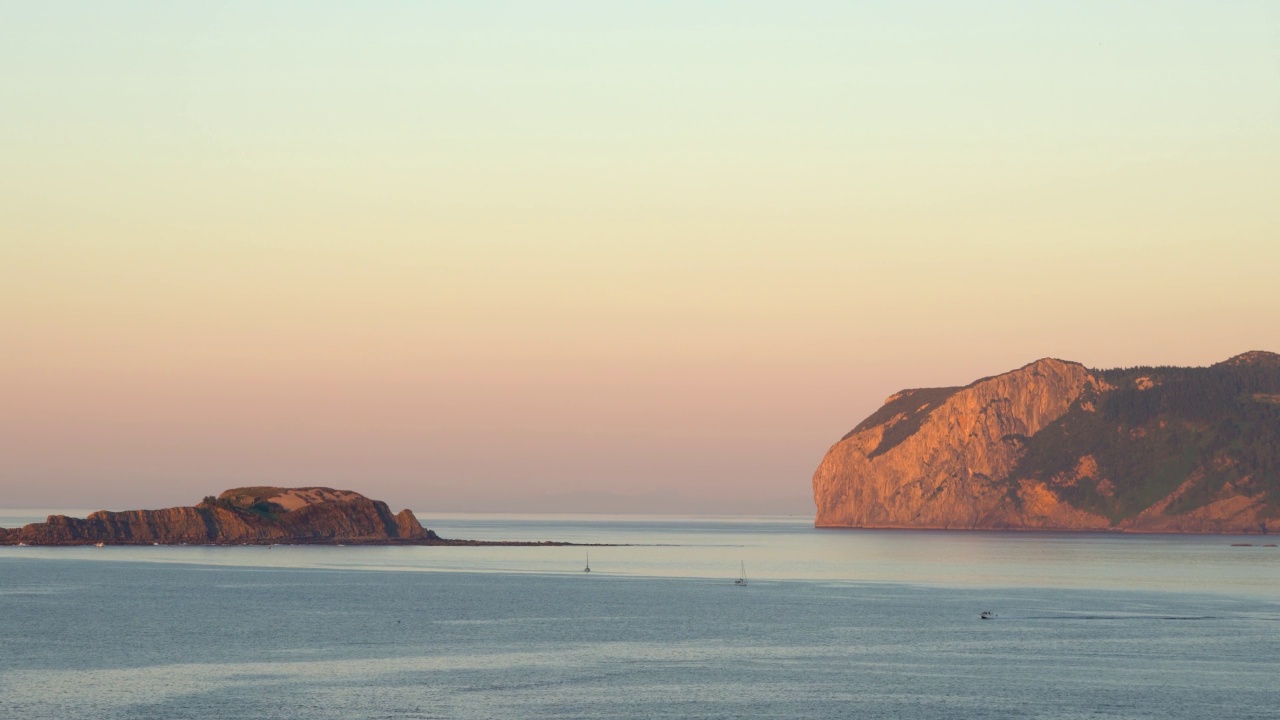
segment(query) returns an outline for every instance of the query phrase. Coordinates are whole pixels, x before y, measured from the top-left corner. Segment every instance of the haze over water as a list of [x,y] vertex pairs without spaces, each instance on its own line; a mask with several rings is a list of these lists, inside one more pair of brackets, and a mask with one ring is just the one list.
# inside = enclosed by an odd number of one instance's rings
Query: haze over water
[[[445,515],[427,524],[447,536],[628,544],[589,548],[592,573],[583,573],[587,547],[217,547],[0,548],[0,716],[31,718],[391,718],[911,717],[916,718],[1265,718],[1280,704],[1274,678],[1280,663],[1280,549],[1261,547],[1266,538],[1018,533],[819,531],[794,518],[716,518]],[[734,587],[740,561],[747,566],[748,587]],[[977,618],[984,609],[998,613],[992,622]]]

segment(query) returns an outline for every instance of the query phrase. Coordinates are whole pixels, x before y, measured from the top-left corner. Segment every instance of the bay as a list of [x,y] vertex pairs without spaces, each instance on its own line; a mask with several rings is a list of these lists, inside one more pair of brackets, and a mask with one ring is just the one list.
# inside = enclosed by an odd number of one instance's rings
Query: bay
[[[594,717],[1273,718],[1280,703],[1280,551],[1264,537],[814,530],[810,518],[485,515],[422,515],[426,524],[447,537],[604,543],[590,548],[591,573],[582,573],[586,547],[217,547],[0,548],[0,717],[45,718],[590,718]],[[27,512],[0,510],[0,526],[12,527]],[[733,586],[740,562],[747,566],[749,586]],[[992,622],[977,619],[983,609],[998,613]]]

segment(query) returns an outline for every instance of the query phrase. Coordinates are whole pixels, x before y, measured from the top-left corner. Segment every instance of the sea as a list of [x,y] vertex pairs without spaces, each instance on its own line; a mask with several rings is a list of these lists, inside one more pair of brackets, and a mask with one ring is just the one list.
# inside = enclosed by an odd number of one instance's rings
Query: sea
[[[810,517],[714,517],[420,514],[426,525],[448,538],[574,542],[586,546],[387,547],[327,546],[0,548],[0,718],[43,719],[657,718],[1186,719],[1280,718],[1280,552],[1267,537],[813,529]],[[47,510],[0,510],[0,527],[43,520]]]

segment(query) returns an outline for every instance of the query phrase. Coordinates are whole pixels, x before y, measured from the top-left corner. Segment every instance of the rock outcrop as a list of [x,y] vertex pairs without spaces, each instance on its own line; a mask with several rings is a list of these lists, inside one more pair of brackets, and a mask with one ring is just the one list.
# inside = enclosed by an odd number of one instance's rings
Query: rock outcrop
[[829,450],[813,476],[817,527],[1118,530],[1162,532],[1267,532],[1266,522],[1280,516],[1280,402],[1280,355],[1254,351],[1207,368],[1135,368],[1101,371],[1051,358],[962,387],[906,390],[896,394]]
[[97,511],[83,519],[52,515],[44,522],[10,530],[0,530],[0,544],[54,545],[113,544],[252,544],[297,543],[422,544],[439,538],[424,528],[408,508],[393,516],[385,502],[372,500],[354,492],[320,488],[249,487],[229,490],[216,497],[207,497],[197,506],[121,512]]

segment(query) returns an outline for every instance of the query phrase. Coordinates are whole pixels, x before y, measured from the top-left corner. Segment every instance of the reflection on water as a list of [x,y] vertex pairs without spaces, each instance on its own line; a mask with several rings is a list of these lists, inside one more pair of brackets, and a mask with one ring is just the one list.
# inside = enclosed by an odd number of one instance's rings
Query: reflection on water
[[[845,718],[1266,718],[1279,706],[1280,603],[1273,599],[1215,594],[1044,588],[947,588],[881,583],[775,580],[740,588],[725,579],[485,572],[383,572],[297,567],[235,567],[124,560],[124,551],[82,560],[0,557],[0,577],[7,586],[54,591],[0,596],[0,718],[311,718]],[[311,560],[333,553],[349,559],[351,549],[318,549]],[[995,622],[977,619],[981,608],[998,612]]]
[[[1255,537],[813,530],[807,518],[715,518],[440,515],[424,519],[445,537],[592,542],[592,574],[582,573],[585,547],[158,547],[0,548],[0,717],[9,718],[488,718],[878,718],[1270,718],[1280,701],[1273,679],[1280,664],[1280,550],[1231,545]],[[747,565],[750,586],[734,586],[740,562]]]
[[[1275,598],[1280,591],[1280,549],[1263,547],[1269,539],[1257,536],[1133,535],[1094,533],[1016,533],[1006,532],[813,530],[810,518],[491,515],[421,513],[424,524],[446,537],[488,540],[547,540],[611,545],[589,549],[593,574],[648,577],[735,578],[743,562],[753,583],[784,580],[811,580],[918,584],[942,587],[1011,587],[1152,590],[1254,595]],[[47,559],[114,560],[260,568],[298,568],[559,574],[581,572],[588,550],[580,547],[148,547],[0,548],[0,556]],[[0,525],[13,526],[14,511],[0,511]],[[1252,547],[1233,547],[1243,541]]]

